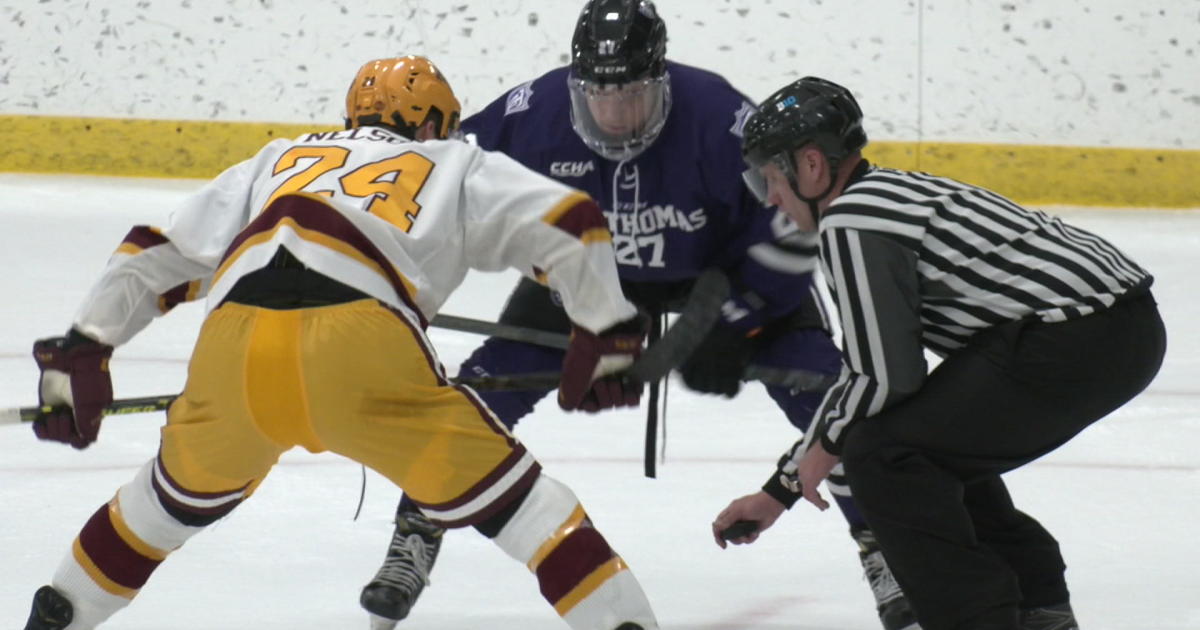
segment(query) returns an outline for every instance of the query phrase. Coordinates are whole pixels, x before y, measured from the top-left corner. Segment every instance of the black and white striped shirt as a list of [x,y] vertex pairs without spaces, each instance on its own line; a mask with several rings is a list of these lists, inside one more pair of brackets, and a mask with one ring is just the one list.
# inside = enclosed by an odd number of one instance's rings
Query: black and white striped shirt
[[1110,307],[1125,292],[1151,284],[1151,276],[1106,240],[1038,211],[1028,210],[994,192],[952,180],[921,173],[872,167],[863,162],[842,193],[825,211],[819,225],[822,268],[840,313],[845,358],[843,372],[818,409],[808,439],[819,438],[830,452],[838,453],[846,426],[916,392],[928,372],[922,349],[944,356],[964,346],[975,333],[1002,323],[1027,318],[1059,323]]

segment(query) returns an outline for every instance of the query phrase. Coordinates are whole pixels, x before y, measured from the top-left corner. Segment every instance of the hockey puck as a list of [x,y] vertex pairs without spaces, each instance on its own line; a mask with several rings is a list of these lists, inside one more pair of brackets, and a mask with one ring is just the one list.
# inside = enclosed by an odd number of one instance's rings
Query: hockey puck
[[740,520],[730,526],[720,531],[720,535],[723,540],[731,540],[744,537],[754,533],[758,530],[758,521]]

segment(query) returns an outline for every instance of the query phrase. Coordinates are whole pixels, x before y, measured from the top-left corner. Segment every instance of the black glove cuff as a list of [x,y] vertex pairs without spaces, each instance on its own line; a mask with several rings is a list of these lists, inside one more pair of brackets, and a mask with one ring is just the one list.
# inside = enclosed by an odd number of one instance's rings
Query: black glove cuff
[[614,334],[645,334],[650,326],[650,320],[648,316],[640,312],[632,318],[620,322],[600,332],[599,336]]
[[62,351],[67,351],[74,347],[81,345],[93,344],[104,345],[99,342],[86,335],[72,327],[65,336],[61,345]]

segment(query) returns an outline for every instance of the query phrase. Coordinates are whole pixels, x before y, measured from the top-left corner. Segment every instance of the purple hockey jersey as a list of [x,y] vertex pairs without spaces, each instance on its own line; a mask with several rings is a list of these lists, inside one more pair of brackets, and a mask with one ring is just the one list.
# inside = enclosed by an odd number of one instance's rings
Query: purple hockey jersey
[[746,188],[740,176],[745,167],[740,152],[741,128],[755,107],[722,77],[704,70],[668,61],[672,105],[665,124],[656,141],[633,160],[618,162],[605,159],[588,148],[572,129],[566,67],[559,68],[513,89],[461,124],[483,149],[502,151],[530,168],[590,194],[602,208],[610,226],[621,279],[639,283],[676,282],[693,278],[705,269],[714,266],[724,269],[739,292],[753,291],[765,304],[762,315],[768,319],[793,311],[806,296],[813,264],[773,250],[772,241],[790,228],[786,218],[772,209],[765,209]]

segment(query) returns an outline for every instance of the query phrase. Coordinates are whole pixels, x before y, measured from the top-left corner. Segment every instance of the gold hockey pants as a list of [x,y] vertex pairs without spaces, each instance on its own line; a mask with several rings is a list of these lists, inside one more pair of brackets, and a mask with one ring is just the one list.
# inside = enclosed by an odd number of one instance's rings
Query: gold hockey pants
[[450,384],[425,334],[396,312],[372,299],[308,309],[274,310],[228,302],[207,316],[189,366],[186,390],[171,407],[162,434],[160,461],[168,491],[181,510],[205,512],[235,495],[249,496],[284,452],[297,444],[313,452],[331,451],[367,465],[403,488],[433,519],[447,526],[470,525],[490,515],[510,497],[531,486],[540,466],[468,388]]

